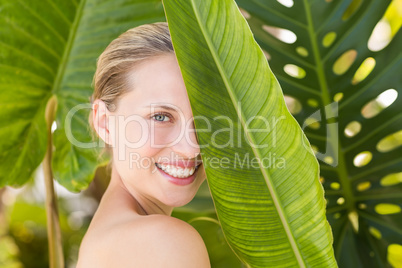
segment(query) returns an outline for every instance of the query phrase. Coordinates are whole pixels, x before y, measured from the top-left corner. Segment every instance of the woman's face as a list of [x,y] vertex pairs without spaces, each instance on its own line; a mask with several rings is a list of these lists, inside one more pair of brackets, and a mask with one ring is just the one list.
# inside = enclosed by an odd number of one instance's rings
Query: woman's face
[[204,169],[201,164],[200,151],[196,138],[193,120],[193,116],[184,82],[176,59],[173,53],[146,60],[136,67],[129,75],[129,83],[132,89],[127,94],[123,95],[117,104],[117,109],[109,115],[109,134],[112,139],[114,165],[126,187],[134,197],[144,199],[174,207],[185,205],[193,198],[201,184],[206,178]]

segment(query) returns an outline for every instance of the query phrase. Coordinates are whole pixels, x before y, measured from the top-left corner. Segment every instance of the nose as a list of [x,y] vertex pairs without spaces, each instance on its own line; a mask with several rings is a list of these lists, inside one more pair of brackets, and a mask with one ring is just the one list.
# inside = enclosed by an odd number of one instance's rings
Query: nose
[[197,157],[200,153],[200,149],[196,135],[195,131],[194,124],[186,124],[187,126],[185,127],[184,134],[179,141],[172,146],[172,150],[178,155],[186,159],[192,159]]

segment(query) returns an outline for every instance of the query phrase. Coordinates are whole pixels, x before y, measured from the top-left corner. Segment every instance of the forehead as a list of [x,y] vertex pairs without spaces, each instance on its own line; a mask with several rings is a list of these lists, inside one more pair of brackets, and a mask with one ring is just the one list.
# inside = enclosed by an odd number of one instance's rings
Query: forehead
[[129,82],[128,84],[130,88],[129,92],[123,96],[119,102],[118,109],[143,109],[152,105],[156,105],[168,104],[172,106],[176,106],[176,109],[180,109],[185,115],[192,115],[189,101],[187,93],[177,60],[173,54],[170,54],[161,56],[154,57],[143,62],[136,66],[129,74]]

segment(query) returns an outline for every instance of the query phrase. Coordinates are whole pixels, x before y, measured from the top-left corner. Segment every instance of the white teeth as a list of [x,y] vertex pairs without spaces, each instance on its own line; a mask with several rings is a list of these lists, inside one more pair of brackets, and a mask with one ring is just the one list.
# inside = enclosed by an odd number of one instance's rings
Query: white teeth
[[166,173],[174,177],[181,178],[185,178],[190,176],[193,175],[196,169],[195,167],[187,168],[183,168],[176,166],[169,165],[157,164],[157,166],[163,170]]

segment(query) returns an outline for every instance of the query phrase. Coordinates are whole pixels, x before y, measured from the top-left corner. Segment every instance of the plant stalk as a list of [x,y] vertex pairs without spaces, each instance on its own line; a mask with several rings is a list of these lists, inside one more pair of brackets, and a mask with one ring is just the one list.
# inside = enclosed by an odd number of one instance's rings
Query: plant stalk
[[54,189],[52,168],[51,167],[52,151],[53,147],[51,127],[54,120],[57,104],[57,100],[54,94],[49,100],[47,104],[45,116],[47,124],[47,138],[48,136],[47,148],[43,164],[44,177],[46,190],[46,204],[47,224],[47,228],[49,252],[49,264],[50,268],[64,268],[64,260],[62,246],[60,225],[59,224],[58,208],[57,203],[57,197]]

